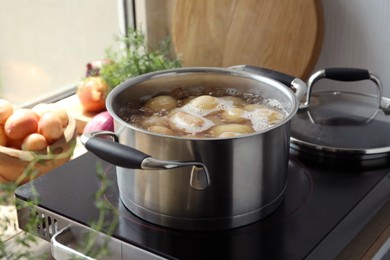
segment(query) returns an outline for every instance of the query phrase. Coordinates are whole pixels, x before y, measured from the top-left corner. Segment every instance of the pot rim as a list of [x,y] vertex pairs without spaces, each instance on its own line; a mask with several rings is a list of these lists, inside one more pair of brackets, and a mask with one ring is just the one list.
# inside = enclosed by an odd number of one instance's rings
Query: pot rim
[[[269,77],[237,69],[231,68],[205,67],[186,67],[184,68],[180,68],[156,71],[133,77],[128,79],[113,89],[106,98],[106,106],[107,110],[114,119],[114,122],[118,122],[136,131],[149,135],[175,139],[203,141],[209,141],[213,140],[218,141],[224,140],[246,138],[252,136],[256,136],[268,132],[285,124],[290,121],[297,112],[299,107],[299,103],[298,99],[294,93],[289,87],[282,83]],[[187,136],[178,136],[168,135],[152,132],[136,126],[129,123],[120,118],[116,113],[112,105],[114,98],[124,91],[126,89],[132,86],[147,80],[152,79],[180,74],[185,74],[187,73],[212,73],[229,74],[234,76],[252,79],[276,87],[289,97],[292,109],[284,119],[279,123],[269,127],[263,130],[248,134],[244,134],[232,137],[205,137],[203,138]]]

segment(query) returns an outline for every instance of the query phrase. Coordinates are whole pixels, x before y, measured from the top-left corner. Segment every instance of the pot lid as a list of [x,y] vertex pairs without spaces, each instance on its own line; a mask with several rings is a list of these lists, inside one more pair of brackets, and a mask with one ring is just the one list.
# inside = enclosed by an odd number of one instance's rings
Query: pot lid
[[[381,158],[390,155],[390,112],[389,108],[390,100],[382,97],[382,87],[378,77],[366,70],[359,69],[332,68],[319,71],[312,75],[308,82],[308,89],[305,103],[301,107],[296,115],[292,120],[291,147],[297,150],[315,154],[325,157],[367,159]],[[322,78],[326,78],[341,81],[354,81],[368,79],[374,82],[378,91],[377,95],[363,93],[344,91],[322,91],[311,94],[313,84]]]

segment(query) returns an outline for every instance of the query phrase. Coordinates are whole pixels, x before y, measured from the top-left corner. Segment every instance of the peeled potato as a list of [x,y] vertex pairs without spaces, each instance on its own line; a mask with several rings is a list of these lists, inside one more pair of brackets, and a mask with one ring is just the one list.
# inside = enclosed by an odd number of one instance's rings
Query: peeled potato
[[228,132],[224,132],[222,133],[217,137],[226,138],[235,137],[241,135],[241,133]]
[[38,123],[38,133],[39,133],[45,137],[49,144],[53,143],[54,142],[61,137],[63,133],[63,129],[61,121],[54,113],[48,112],[44,114],[43,114]]
[[213,125],[212,121],[208,120],[205,118],[201,118],[182,111],[179,111],[170,116],[169,122],[170,124],[171,129],[188,133],[192,133],[192,134],[205,131]]
[[200,127],[204,124],[204,120],[202,118],[189,114],[185,112],[180,111],[176,113],[170,118],[171,125],[173,124],[174,127],[179,127],[182,125],[192,126],[196,127]]
[[147,128],[147,130],[153,132],[161,134],[169,135],[173,135],[175,134],[174,131],[167,127],[163,126],[155,125],[156,126],[151,126]]
[[228,101],[232,102],[234,106],[243,106],[245,103],[243,99],[239,97],[231,96],[224,96],[219,98],[226,101]]
[[266,108],[266,106],[261,104],[250,104],[243,107],[243,109],[247,111],[254,111],[254,110]]
[[219,137],[223,134],[226,133],[230,133],[247,134],[252,133],[254,132],[253,128],[247,125],[237,124],[223,124],[225,125],[220,125],[212,127],[209,132],[212,136]]
[[151,116],[142,120],[140,124],[143,126],[141,127],[159,126],[165,126],[169,125],[169,122],[167,117]]
[[7,137],[13,140],[24,139],[28,135],[37,131],[38,125],[36,114],[29,109],[16,109],[11,116],[9,116],[5,123],[4,128]]
[[35,133],[28,135],[23,141],[22,146],[21,144],[21,149],[27,151],[37,151],[42,150],[46,148],[48,144],[46,139],[43,135],[36,133]]
[[240,108],[233,107],[226,110],[225,110],[221,113],[221,117],[227,122],[234,123],[238,123],[243,121],[246,120],[243,116],[245,112],[244,110]]
[[273,110],[269,116],[268,119],[270,124],[274,124],[278,123],[284,119],[284,115],[280,112]]
[[262,116],[267,118],[269,124],[274,124],[280,122],[282,119],[283,121],[284,116],[281,112],[268,108],[261,108],[254,111],[254,116],[259,117],[261,117]]
[[219,103],[217,98],[208,95],[204,95],[193,99],[193,100],[190,101],[191,106],[192,106],[198,109],[212,109],[216,107]]
[[213,114],[211,115],[206,116],[208,117],[204,117],[206,118],[211,121],[212,121],[214,125],[219,125],[224,124],[226,123],[222,117],[218,114]]
[[13,111],[14,110],[12,105],[9,101],[2,99],[0,99],[0,125],[3,125],[6,121],[8,118],[8,117],[12,115]]
[[153,98],[146,102],[145,107],[147,109],[152,111],[152,112],[169,111],[175,108],[176,108],[176,99],[170,96],[169,96],[161,95],[163,96],[158,96]]

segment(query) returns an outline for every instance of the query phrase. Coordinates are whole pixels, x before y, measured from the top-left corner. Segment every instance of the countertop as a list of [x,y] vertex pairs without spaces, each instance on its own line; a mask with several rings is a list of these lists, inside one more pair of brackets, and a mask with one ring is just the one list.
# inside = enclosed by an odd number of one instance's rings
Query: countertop
[[[20,245],[17,241],[25,236],[25,232],[18,228],[17,221],[17,216],[16,209],[13,203],[14,199],[12,196],[9,199],[8,203],[0,204],[0,224],[0,241],[5,242],[5,248],[6,252],[14,252],[22,250],[26,250],[26,248]],[[37,236],[37,242],[31,245],[35,248],[31,251],[33,251],[33,256],[40,257],[44,256],[44,259],[52,259],[50,251],[50,243],[45,240],[41,239]],[[77,137],[77,142],[75,150],[72,158],[75,158],[85,153],[86,150]],[[2,224],[5,222],[9,222],[7,228],[3,228]],[[0,193],[4,192],[0,190]],[[0,254],[1,257],[1,251]]]

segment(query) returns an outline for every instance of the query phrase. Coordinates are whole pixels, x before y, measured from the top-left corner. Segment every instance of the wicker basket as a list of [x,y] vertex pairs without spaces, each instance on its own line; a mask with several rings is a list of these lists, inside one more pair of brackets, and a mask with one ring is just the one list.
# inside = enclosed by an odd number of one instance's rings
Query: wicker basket
[[9,182],[15,182],[18,184],[22,184],[34,179],[67,162],[72,155],[76,142],[77,133],[76,128],[76,120],[70,116],[68,125],[64,131],[63,137],[56,141],[54,144],[50,145],[46,154],[42,153],[37,154],[32,152],[20,150],[2,146],[0,146],[0,183]]

